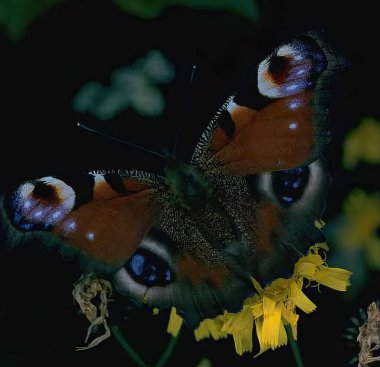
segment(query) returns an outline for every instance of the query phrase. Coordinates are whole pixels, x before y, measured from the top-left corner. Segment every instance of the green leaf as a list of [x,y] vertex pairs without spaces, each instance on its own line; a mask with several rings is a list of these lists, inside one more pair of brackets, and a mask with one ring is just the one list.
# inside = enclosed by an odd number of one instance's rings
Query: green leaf
[[0,27],[3,28],[8,35],[13,41],[17,41],[22,38],[28,26],[37,18],[55,5],[63,1],[64,0],[0,0]]
[[184,6],[201,9],[216,9],[234,12],[240,15],[248,18],[256,22],[259,20],[259,12],[256,0],[113,0],[123,10],[136,16],[139,16],[145,18],[151,18],[157,16],[165,7],[174,5],[179,6]]

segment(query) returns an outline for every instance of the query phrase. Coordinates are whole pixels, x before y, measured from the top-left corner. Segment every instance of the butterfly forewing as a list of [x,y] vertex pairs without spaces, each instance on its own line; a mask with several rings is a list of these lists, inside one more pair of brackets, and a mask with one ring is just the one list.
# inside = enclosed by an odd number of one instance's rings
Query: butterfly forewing
[[87,182],[91,182],[91,189],[92,195],[84,198],[82,193],[56,177],[46,177],[24,183],[17,188],[9,200],[9,206],[10,217],[15,225],[22,231],[45,230],[56,234],[67,241],[68,245],[80,250],[86,257],[114,268],[120,267],[132,255],[144,236],[152,225],[157,210],[152,198],[154,192],[160,185],[159,178],[152,175],[137,171],[118,172],[91,172],[85,175]]
[[[328,124],[328,111],[323,95],[329,94],[324,78],[337,66],[337,61],[326,47],[313,34],[306,34],[298,37],[293,41],[278,48],[258,66],[257,79],[250,82],[256,84],[256,93],[268,98],[265,107],[251,105],[247,106],[239,104],[239,93],[230,97],[209,125],[196,148],[192,162],[198,162],[201,156],[203,160],[214,160],[215,164],[231,174],[243,175],[284,170],[311,163],[321,155],[330,138],[330,132]],[[245,100],[249,100],[249,96],[245,96]],[[254,95],[251,100],[256,100]]]

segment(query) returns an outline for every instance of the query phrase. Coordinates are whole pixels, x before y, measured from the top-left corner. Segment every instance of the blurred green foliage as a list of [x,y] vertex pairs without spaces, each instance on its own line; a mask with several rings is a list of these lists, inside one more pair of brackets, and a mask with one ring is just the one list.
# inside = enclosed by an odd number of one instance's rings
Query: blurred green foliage
[[258,20],[258,8],[255,0],[114,0],[117,5],[124,10],[135,15],[147,18],[157,16],[165,7],[173,5],[180,6],[186,6],[201,9],[218,9],[235,12],[241,15],[256,21]]
[[0,26],[6,32],[10,39],[17,41],[23,36],[29,24],[30,24],[38,17],[54,6],[62,2],[64,0],[0,0]]
[[73,105],[74,110],[81,113],[89,113],[101,120],[109,120],[129,108],[133,108],[138,113],[143,116],[157,116],[163,113],[165,106],[165,99],[159,85],[171,82],[175,76],[175,70],[173,66],[164,56],[159,50],[152,50],[143,57],[139,59],[132,65],[119,68],[113,71],[111,77],[111,84],[105,87],[101,83],[90,81],[83,85],[74,98]]
[[[114,0],[115,4],[121,9],[136,16],[147,18],[151,18],[160,14],[162,10],[169,6],[184,6],[202,9],[217,9],[234,12],[257,22],[259,17],[259,13],[256,0]],[[11,40],[16,41],[22,38],[28,27],[34,20],[54,6],[64,1],[62,0],[0,0],[0,26],[6,33]]]
[[[342,264],[355,273],[352,279],[352,286],[349,292],[351,297],[355,297],[361,289],[365,287],[371,271],[380,271],[380,238],[379,234],[380,222],[380,194],[377,190],[372,192],[365,188],[365,181],[372,178],[362,176],[357,184],[345,198],[338,213],[327,224],[325,229],[327,237],[335,250],[335,254],[332,262]],[[349,131],[345,135],[342,148],[342,167],[358,177],[359,167],[372,166],[377,170],[380,163],[380,122],[372,117],[362,117],[358,123]]]

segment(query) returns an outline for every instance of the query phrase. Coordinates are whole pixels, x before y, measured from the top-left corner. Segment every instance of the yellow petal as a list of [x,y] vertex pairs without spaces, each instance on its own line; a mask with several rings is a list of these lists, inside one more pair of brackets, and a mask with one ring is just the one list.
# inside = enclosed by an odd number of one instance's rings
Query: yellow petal
[[284,301],[287,295],[287,290],[289,286],[290,279],[280,278],[278,278],[273,281],[270,285],[265,288],[265,292],[267,296],[268,296],[277,302]]
[[257,318],[263,315],[263,306],[262,302],[259,303],[252,306],[251,307],[252,313],[254,318]]
[[257,292],[261,295],[265,293],[263,288],[261,286],[257,280],[252,277],[251,276],[251,280],[253,284],[253,285]]
[[321,267],[311,279],[330,288],[340,291],[345,291],[350,284],[349,278],[352,274],[352,272],[339,268],[332,268],[325,266],[326,267]]
[[219,339],[227,337],[227,333],[226,332],[222,332],[222,328],[223,324],[221,317],[217,317],[213,319],[206,319],[201,322],[197,329],[194,330],[194,333],[196,341],[199,341],[203,339],[208,338],[211,336],[214,340],[219,340]]
[[235,314],[228,314],[228,319],[223,325],[220,332],[225,333],[232,334],[234,341],[237,354],[241,355],[245,352],[252,351],[252,347],[253,345],[252,341],[253,321],[253,316],[250,308],[246,308]]
[[278,345],[279,347],[287,344],[288,340],[285,328],[283,324],[284,323],[280,323],[279,334],[279,338]]
[[253,320],[253,316],[251,311],[248,307],[235,314],[229,314],[228,320],[226,321],[222,327],[222,332],[227,332],[225,333],[231,334],[235,332],[243,331],[248,328],[250,324]]
[[311,277],[315,275],[317,268],[317,267],[314,263],[310,262],[302,261],[298,261],[295,265],[294,276],[305,277]]
[[236,330],[233,331],[232,334],[234,340],[236,352],[238,355],[242,355],[245,352],[252,352],[253,344],[252,338],[253,328],[253,317],[249,317],[251,318],[246,318],[245,323],[245,327],[244,329]]
[[302,291],[299,286],[296,282],[292,282],[290,286],[290,300],[298,307],[303,311],[307,313],[309,313],[315,310],[316,306]]
[[319,229],[323,228],[326,224],[322,219],[316,219],[314,222],[315,227]]
[[256,332],[260,347],[260,352],[253,356],[256,357],[260,355],[269,349],[270,347],[269,345],[263,342],[262,336],[262,332],[263,318],[259,318],[255,320]]
[[297,264],[302,263],[304,262],[313,264],[317,266],[324,264],[324,260],[322,259],[320,255],[311,253],[307,254],[307,255],[302,257],[298,260]]
[[288,308],[284,307],[282,311],[282,316],[289,324],[294,325],[292,324],[297,324],[299,317],[300,316],[293,311],[294,310],[289,310]]
[[[279,333],[281,321],[281,311],[283,306],[282,303],[277,303],[279,304],[270,305],[270,307],[264,307],[264,316],[262,330],[262,340],[264,344],[268,344],[272,349],[276,348],[279,344]],[[267,311],[271,310],[271,312]],[[263,304],[264,306],[264,301]]]
[[263,300],[262,301],[264,318],[270,315],[274,312],[276,304],[276,301],[266,296],[263,296]]
[[295,308],[293,307],[284,307],[282,311],[282,316],[291,327],[294,339],[297,340],[297,325],[299,317],[300,316],[296,314],[292,308]]
[[168,325],[167,330],[167,332],[175,337],[179,335],[178,334],[181,328],[183,321],[182,317],[179,316],[176,312],[176,308],[174,307],[172,307],[171,311]]
[[254,296],[246,298],[243,303],[243,308],[250,307],[253,305],[258,303],[261,302],[261,296],[259,294],[255,294]]

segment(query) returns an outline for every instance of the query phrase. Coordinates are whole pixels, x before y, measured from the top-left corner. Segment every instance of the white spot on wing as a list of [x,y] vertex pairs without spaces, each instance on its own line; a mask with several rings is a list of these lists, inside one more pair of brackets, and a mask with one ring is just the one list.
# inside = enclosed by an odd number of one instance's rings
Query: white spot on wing
[[290,109],[294,110],[300,107],[300,102],[298,101],[293,101],[289,102],[289,105],[288,105]]
[[295,51],[292,47],[288,45],[283,45],[285,46],[280,47],[277,53],[277,56],[283,57],[284,56],[292,56],[295,52]]
[[285,89],[288,91],[292,91],[296,90],[299,86],[298,84],[294,84],[287,86]]
[[62,211],[60,210],[58,210],[56,211],[52,214],[53,219],[54,218],[55,219],[61,216],[62,215]]
[[32,205],[32,204],[31,200],[26,200],[23,205],[24,210],[25,209],[29,209]]
[[93,232],[89,232],[86,234],[86,238],[90,241],[93,241],[95,236]]
[[71,219],[70,219],[66,221],[64,225],[64,228],[66,232],[71,232],[75,231],[77,226],[75,220]]

